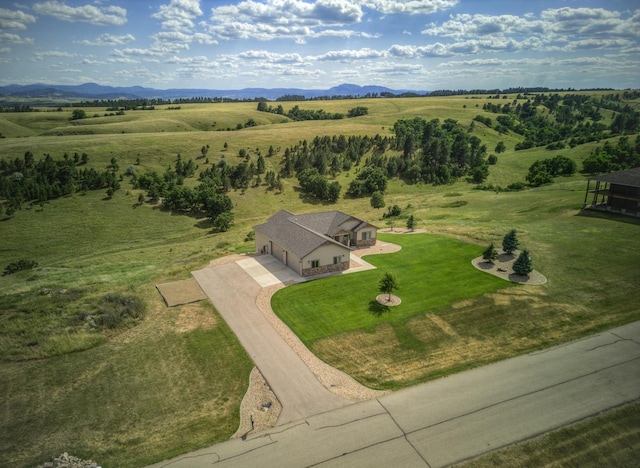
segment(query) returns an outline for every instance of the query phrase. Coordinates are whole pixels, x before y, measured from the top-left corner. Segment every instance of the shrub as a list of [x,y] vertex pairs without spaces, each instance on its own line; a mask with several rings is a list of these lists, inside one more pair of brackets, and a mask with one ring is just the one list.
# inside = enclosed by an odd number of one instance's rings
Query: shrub
[[383,218],[387,218],[396,217],[401,215],[401,210],[399,206],[398,205],[394,205],[389,207],[388,206],[387,213],[383,214]]
[[521,182],[514,182],[516,183],[509,184],[506,189],[505,191],[520,191],[525,189],[525,184]]
[[129,321],[143,319],[146,307],[144,302],[136,296],[127,296],[116,293],[107,293],[100,301],[96,315],[95,321],[98,325],[113,329],[125,324]]
[[6,276],[20,271],[29,270],[34,268],[38,266],[38,263],[32,260],[21,259],[19,261],[8,264],[5,268],[2,276]]
[[483,251],[482,257],[486,262],[493,263],[493,260],[497,259],[498,255],[493,243],[490,243],[487,248]]

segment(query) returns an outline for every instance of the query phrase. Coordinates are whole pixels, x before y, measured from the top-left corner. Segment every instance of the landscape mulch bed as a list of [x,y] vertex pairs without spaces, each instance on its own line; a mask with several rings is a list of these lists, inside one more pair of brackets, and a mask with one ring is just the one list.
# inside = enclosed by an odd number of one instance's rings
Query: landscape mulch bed
[[156,287],[169,307],[196,302],[207,299],[206,295],[195,280],[192,278],[190,279],[156,285]]
[[530,285],[541,285],[547,283],[547,278],[540,272],[534,270],[527,276],[519,275],[514,272],[513,268],[513,264],[521,252],[517,251],[512,254],[501,253],[495,261],[489,262],[484,261],[482,257],[478,257],[472,260],[472,264],[478,269],[511,282]]

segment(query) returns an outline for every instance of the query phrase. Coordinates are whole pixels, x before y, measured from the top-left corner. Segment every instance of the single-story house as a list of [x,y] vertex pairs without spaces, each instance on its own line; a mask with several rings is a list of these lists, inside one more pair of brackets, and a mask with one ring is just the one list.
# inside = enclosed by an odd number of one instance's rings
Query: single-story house
[[336,271],[349,269],[351,248],[375,246],[377,230],[375,226],[339,211],[333,211],[300,215],[296,215],[286,210],[282,210],[269,218],[266,223],[254,226],[256,253],[272,255],[301,276],[309,276]]
[[583,209],[595,209],[616,212],[628,215],[636,216],[640,216],[640,167],[591,177],[588,180]]

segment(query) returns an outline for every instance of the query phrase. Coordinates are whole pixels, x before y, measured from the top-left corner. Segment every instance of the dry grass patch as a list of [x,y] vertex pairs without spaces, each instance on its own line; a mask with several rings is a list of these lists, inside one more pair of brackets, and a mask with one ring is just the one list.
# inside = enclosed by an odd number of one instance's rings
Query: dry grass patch
[[148,302],[148,316],[136,326],[110,338],[105,344],[86,351],[52,358],[4,365],[0,367],[0,391],[6,398],[0,426],[0,466],[29,467],[43,461],[52,454],[67,451],[76,455],[97,460],[104,466],[132,467],[142,466],[226,439],[237,430],[239,405],[246,388],[252,364],[235,337],[208,302],[170,308],[166,307],[153,285],[149,284],[137,291]]
[[390,389],[408,386],[455,372],[501,360],[516,355],[544,348],[560,342],[580,337],[597,327],[599,315],[587,306],[555,301],[546,295],[544,287],[516,287],[458,302],[431,313],[415,316],[406,321],[379,324],[371,334],[360,330],[323,338],[313,344],[312,349],[320,358],[351,375],[362,383],[377,389]]
[[178,310],[179,314],[175,320],[175,328],[176,332],[181,333],[189,332],[198,328],[209,329],[213,328],[218,322],[217,317],[207,308],[200,304],[189,304],[187,305],[179,306]]
[[626,467],[637,466],[640,458],[640,403],[636,402],[550,433],[535,439],[493,452],[457,466],[480,468],[502,466],[522,467],[537,466],[559,466],[592,467],[611,466]]
[[404,387],[440,376],[453,369],[469,367],[480,356],[491,352],[491,344],[480,340],[452,336],[444,331],[442,326],[428,316],[412,319],[408,325],[411,329],[415,338],[423,343],[426,349],[421,351],[403,348],[392,325],[386,324],[380,325],[374,333],[355,332],[342,334],[320,340],[313,345],[313,351],[321,357],[351,375],[363,384],[381,389]]

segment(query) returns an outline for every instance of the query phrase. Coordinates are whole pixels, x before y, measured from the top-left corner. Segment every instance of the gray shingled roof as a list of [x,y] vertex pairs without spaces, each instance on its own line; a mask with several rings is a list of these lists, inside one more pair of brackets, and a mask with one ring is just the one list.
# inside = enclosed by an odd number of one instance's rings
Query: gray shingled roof
[[286,210],[281,210],[268,219],[266,223],[253,227],[256,231],[263,234],[300,258],[305,256],[325,243],[331,243],[346,249],[348,248],[331,237],[342,231],[351,231],[367,223],[339,211],[333,211],[300,215],[296,215]]
[[635,187],[640,187],[640,167],[631,169],[595,176],[589,178],[589,180],[594,180],[616,184],[621,185]]

